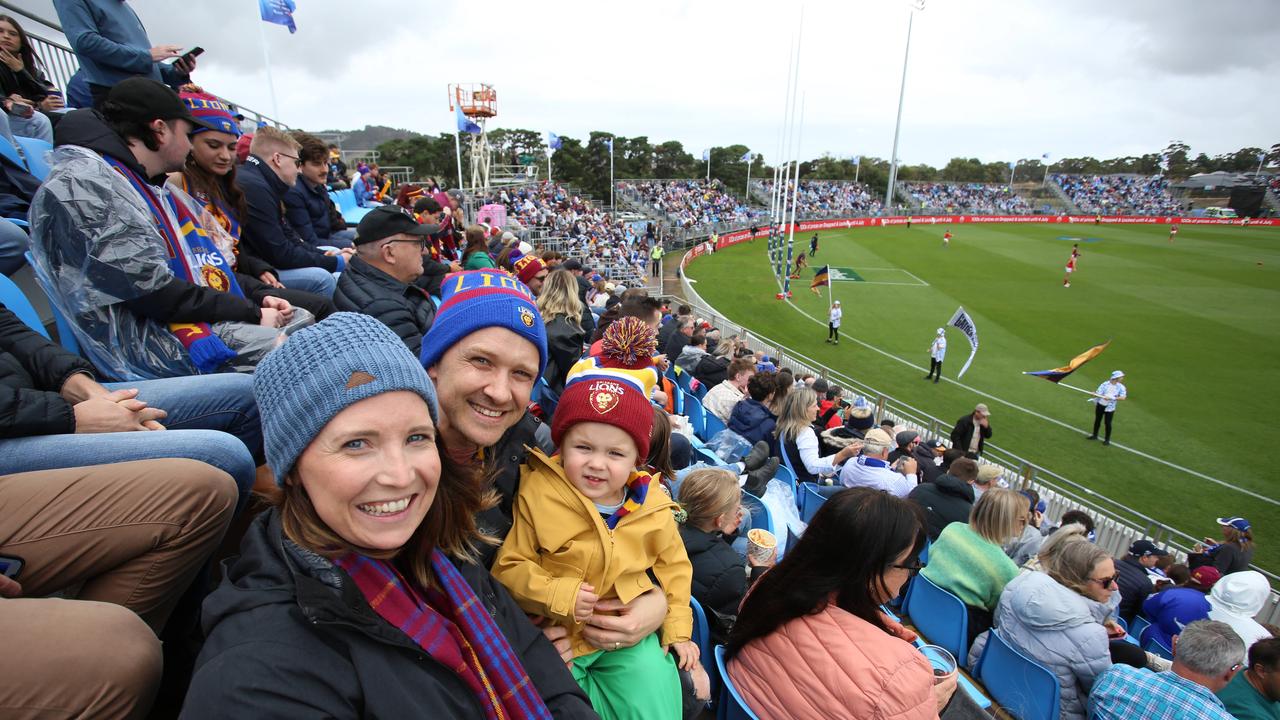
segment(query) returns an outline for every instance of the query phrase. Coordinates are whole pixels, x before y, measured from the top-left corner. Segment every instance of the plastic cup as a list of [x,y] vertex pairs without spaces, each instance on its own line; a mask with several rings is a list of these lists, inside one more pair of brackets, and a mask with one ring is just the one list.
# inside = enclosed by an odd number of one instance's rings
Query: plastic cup
[[770,532],[761,528],[754,528],[747,532],[748,543],[747,548],[748,555],[757,562],[765,562],[775,550],[777,543],[775,536]]
[[955,675],[958,668],[957,661],[948,650],[937,645],[927,644],[920,647],[920,651],[930,663],[934,676],[934,683],[938,684]]

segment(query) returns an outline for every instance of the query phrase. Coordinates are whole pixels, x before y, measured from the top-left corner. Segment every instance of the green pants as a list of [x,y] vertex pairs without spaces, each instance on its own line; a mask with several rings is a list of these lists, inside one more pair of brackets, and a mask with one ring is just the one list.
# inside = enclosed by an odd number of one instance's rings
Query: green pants
[[613,651],[600,651],[573,659],[571,670],[574,678],[585,691],[595,710],[603,720],[682,720],[681,686],[674,656],[665,653],[654,633],[634,646]]

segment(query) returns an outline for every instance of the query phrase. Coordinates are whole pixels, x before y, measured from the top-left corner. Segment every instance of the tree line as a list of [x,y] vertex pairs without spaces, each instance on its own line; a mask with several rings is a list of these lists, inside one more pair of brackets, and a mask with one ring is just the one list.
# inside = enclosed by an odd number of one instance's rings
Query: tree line
[[[1219,155],[1195,154],[1185,142],[1173,141],[1162,151],[1107,159],[1088,157],[1050,159],[1050,172],[1078,174],[1136,173],[1149,175],[1163,172],[1173,180],[1182,180],[1194,174],[1219,171],[1250,172],[1256,169],[1262,148],[1250,147]],[[705,178],[708,168],[700,153],[691,153],[675,140],[654,144],[647,136],[629,137],[614,136],[614,177],[618,180],[636,178]],[[573,185],[600,200],[609,197],[609,133],[594,131],[585,140],[561,135],[562,146],[552,156],[553,179]],[[456,184],[455,138],[451,133],[388,141],[378,147],[383,165],[411,165],[420,178],[433,177],[447,187]],[[1004,183],[1010,181],[1009,161],[984,162],[979,159],[956,157],[940,168],[925,164],[899,166],[898,177],[903,181]],[[857,165],[851,158],[826,155],[800,163],[801,179],[857,180],[882,193],[889,177],[889,160],[865,155]],[[541,132],[524,129],[498,129],[487,133],[496,165],[539,165],[539,178],[546,178],[546,138]],[[710,148],[711,178],[720,179],[733,194],[744,195],[747,179],[746,146],[737,144]],[[1042,179],[1046,162],[1040,158],[1017,159],[1015,182]],[[761,154],[754,154],[750,171],[752,179],[770,178],[774,169]],[[1280,142],[1267,149],[1264,169],[1280,167]],[[469,176],[465,143],[469,137],[463,136],[464,178]]]

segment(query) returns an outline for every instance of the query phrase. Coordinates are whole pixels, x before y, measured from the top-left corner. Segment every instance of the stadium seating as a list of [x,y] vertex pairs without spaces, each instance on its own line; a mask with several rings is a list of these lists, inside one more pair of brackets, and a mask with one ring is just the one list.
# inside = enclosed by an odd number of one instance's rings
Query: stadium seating
[[962,666],[966,663],[968,647],[967,630],[967,610],[963,602],[953,594],[941,588],[922,575],[916,575],[911,582],[911,587],[903,608],[914,625],[931,643],[947,649]]
[[906,189],[922,212],[954,214],[962,213],[981,214],[1029,214],[1033,211],[1030,205],[1006,185],[1000,184],[958,183],[903,183]]
[[1055,720],[1059,719],[1060,687],[1058,679],[1052,672],[1006,643],[1000,636],[999,631],[993,629],[988,634],[987,642],[974,669],[975,674],[1002,709],[1018,720]]
[[1169,181],[1161,176],[1147,177],[1132,175],[1120,175],[1090,176],[1053,174],[1052,179],[1082,212],[1092,214],[1131,215],[1172,215],[1181,213],[1182,205],[1168,193]]
[[705,415],[705,433],[704,438],[708,440],[720,432],[726,429],[724,422],[717,416],[713,413],[707,412]]
[[798,494],[800,498],[801,519],[806,523],[810,522],[827,498],[817,491],[818,485],[806,482],[801,485]]
[[1140,639],[1142,635],[1151,624],[1149,620],[1139,614],[1127,629],[1129,636]]
[[[842,217],[853,215],[879,215],[883,210],[881,196],[872,192],[865,184],[849,181],[815,180],[801,180],[795,206],[797,218]],[[753,181],[752,186],[758,199],[772,197],[774,186],[772,180]]]
[[1160,641],[1150,627],[1144,629],[1139,639],[1139,643],[1143,650],[1169,660],[1173,659],[1173,650]]
[[28,169],[28,165],[15,146],[7,142],[0,141],[0,154],[11,161],[15,164],[24,169]]
[[744,222],[756,219],[763,221],[767,214],[765,208],[753,208],[730,195],[719,180],[706,181],[702,180],[655,180],[642,182],[617,182],[617,189],[659,214],[665,215],[674,226],[685,228],[724,222]]
[[54,147],[46,141],[35,138],[16,136],[16,140],[26,158],[26,165],[31,175],[42,181],[47,178],[51,168],[47,157]]
[[357,225],[364,215],[370,212],[373,208],[362,208],[357,205],[353,190],[349,189],[330,191],[329,195],[338,207],[339,211],[350,228]]
[[40,321],[37,311],[23,292],[8,276],[0,274],[0,302],[20,320],[30,328],[48,339],[51,337]]
[[716,646],[714,650],[716,666],[721,680],[721,691],[718,701],[717,720],[758,720],[758,716],[752,712],[734,686],[725,666],[724,653],[724,646]]
[[691,393],[686,391],[683,397],[683,414],[688,417],[694,433],[701,438],[706,438],[706,418],[708,414],[705,410],[700,400]]
[[743,494],[743,503],[747,508],[750,514],[752,521],[752,529],[763,529],[776,534],[771,514],[767,506],[757,497],[744,491]]
[[711,656],[713,649],[711,644],[709,624],[705,611],[697,599],[691,597],[690,602],[694,622],[691,640],[698,646],[700,653],[700,660],[709,677],[715,678],[715,667]]
[[[62,313],[56,304],[50,299],[49,303],[57,328],[59,344],[70,353],[80,355],[80,347],[70,323]],[[35,263],[32,253],[29,251],[23,254],[29,266],[33,269],[41,287],[45,288],[51,285],[46,279],[45,275]]]

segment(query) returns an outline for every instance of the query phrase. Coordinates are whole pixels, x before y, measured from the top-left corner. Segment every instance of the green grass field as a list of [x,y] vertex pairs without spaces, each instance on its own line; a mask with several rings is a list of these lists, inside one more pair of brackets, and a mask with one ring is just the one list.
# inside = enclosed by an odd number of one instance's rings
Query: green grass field
[[[812,267],[792,286],[794,307],[773,298],[778,289],[766,263],[767,241],[747,242],[693,262],[687,271],[701,297],[732,320],[947,421],[968,413],[977,401],[990,405],[995,444],[1196,537],[1217,536],[1216,516],[1242,514],[1254,522],[1258,565],[1280,571],[1280,464],[1270,457],[1280,445],[1280,425],[1275,418],[1280,392],[1280,228],[1184,225],[1172,245],[1163,226],[1030,225],[956,225],[949,249],[942,246],[943,226],[914,226],[821,232],[819,256],[810,264],[850,268],[864,281],[836,281],[831,290],[844,307],[843,340],[839,347],[826,344],[827,291],[818,297],[808,290]],[[1111,348],[1064,381],[1092,391],[1115,369],[1125,370],[1129,397],[1117,410],[1113,441],[1222,481],[1224,486],[1152,461],[1124,449],[1085,440],[1094,411],[1084,394],[1020,373],[1059,367],[1083,349],[1112,338]],[[952,381],[970,351],[960,332],[950,328],[943,384],[923,382],[929,342],[960,305],[974,318],[980,341],[977,357],[959,385]],[[1073,240],[1083,252],[1069,289],[1061,284]],[[1034,416],[1029,410],[1071,425],[1076,431]]]

